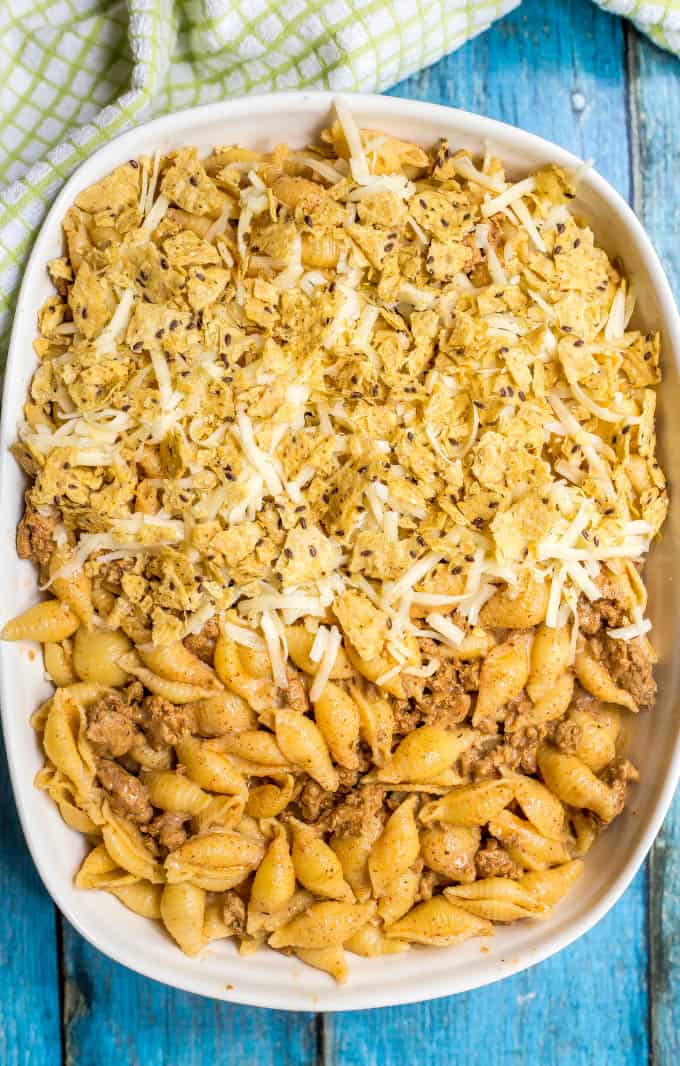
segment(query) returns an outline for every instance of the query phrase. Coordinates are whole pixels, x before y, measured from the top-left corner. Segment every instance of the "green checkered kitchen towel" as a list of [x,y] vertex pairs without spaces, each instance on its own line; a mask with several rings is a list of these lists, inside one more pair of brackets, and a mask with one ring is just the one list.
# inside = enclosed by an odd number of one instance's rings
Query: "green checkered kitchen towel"
[[[4,353],[23,265],[38,227],[59,186],[85,157],[115,134],[153,114],[249,93],[298,88],[325,88],[338,91],[383,89],[449,52],[518,5],[519,0],[128,0],[0,0],[0,297],[0,358]],[[597,0],[605,9],[631,17],[661,45],[680,52],[680,0]]]

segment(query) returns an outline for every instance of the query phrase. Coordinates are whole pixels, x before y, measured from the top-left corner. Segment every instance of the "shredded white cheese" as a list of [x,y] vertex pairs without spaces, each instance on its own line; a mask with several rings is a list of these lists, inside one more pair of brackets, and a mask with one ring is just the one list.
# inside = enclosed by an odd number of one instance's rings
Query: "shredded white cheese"
[[342,642],[342,635],[337,626],[331,626],[323,653],[309,693],[311,702],[316,702],[320,697],[330,677]]

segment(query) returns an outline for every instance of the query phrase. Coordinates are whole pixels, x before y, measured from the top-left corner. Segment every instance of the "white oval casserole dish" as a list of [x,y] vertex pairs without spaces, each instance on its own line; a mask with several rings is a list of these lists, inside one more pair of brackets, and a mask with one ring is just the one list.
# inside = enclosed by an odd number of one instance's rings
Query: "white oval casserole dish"
[[[416,948],[403,955],[368,960],[351,955],[349,984],[337,987],[327,975],[267,949],[241,959],[230,941],[210,945],[199,959],[184,956],[156,924],[133,914],[109,894],[76,890],[71,881],[85,850],[82,837],[65,826],[51,800],[32,785],[43,760],[28,717],[50,692],[36,648],[23,644],[0,644],[0,692],[5,740],[16,801],[26,840],[45,885],[63,914],[82,935],[111,958],[147,976],[191,992],[242,1003],[291,1010],[341,1010],[401,1004],[473,989],[517,972],[554,954],[591,928],[613,906],[633,878],[658,832],[680,774],[680,734],[674,713],[680,682],[673,656],[680,623],[680,556],[672,552],[680,515],[680,496],[672,494],[670,515],[663,540],[652,549],[647,572],[654,643],[660,656],[658,708],[630,723],[630,754],[643,774],[641,784],[631,790],[629,805],[587,857],[585,874],[547,922],[522,922],[507,928],[497,926],[494,938],[446,949]],[[104,146],[79,168],[59,194],[41,230],[25,273],[15,317],[5,383],[0,438],[0,585],[5,589],[1,622],[32,604],[38,595],[33,565],[17,559],[14,530],[22,511],[23,475],[9,452],[36,362],[32,352],[37,310],[52,290],[44,264],[61,253],[61,219],[77,193],[132,156],[190,143],[206,151],[215,144],[235,142],[263,150],[283,141],[300,148],[314,138],[328,117],[333,98],[328,93],[292,93],[247,98],[197,108],[151,121]],[[608,184],[592,169],[581,179],[575,209],[587,217],[608,254],[620,256],[639,296],[635,326],[662,330],[664,381],[660,394],[660,459],[672,482],[680,483],[680,448],[672,415],[679,408],[680,320],[660,262],[634,213]],[[427,144],[445,135],[453,146],[481,152],[487,144],[515,177],[548,162],[576,168],[581,161],[547,141],[501,123],[437,105],[380,96],[355,95],[348,102],[359,124]]]

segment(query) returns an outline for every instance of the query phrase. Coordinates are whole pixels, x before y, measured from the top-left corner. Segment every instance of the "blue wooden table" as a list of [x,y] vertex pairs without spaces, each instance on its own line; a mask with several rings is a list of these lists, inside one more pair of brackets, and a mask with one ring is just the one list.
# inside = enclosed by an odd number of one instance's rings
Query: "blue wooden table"
[[[484,990],[416,1006],[336,1015],[291,1014],[225,1005],[171,990],[127,972],[88,946],[56,913],[31,864],[14,811],[4,760],[0,760],[0,1066],[314,1066],[454,1066],[481,1063],[485,1066],[633,1066],[674,1066],[680,1062],[680,795],[646,865],[624,897],[596,929],[561,954],[527,972]],[[605,14],[585,0],[525,0],[519,10],[456,53],[394,89],[393,94],[454,105],[520,125],[595,161],[599,170],[633,204],[660,252],[676,292],[680,292],[680,64],[621,21]]]

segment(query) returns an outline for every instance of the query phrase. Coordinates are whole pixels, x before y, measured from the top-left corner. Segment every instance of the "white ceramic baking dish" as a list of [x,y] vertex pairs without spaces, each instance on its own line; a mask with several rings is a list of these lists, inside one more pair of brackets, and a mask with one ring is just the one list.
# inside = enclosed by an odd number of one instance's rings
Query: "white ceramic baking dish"
[[[587,856],[585,875],[547,922],[526,921],[497,930],[493,939],[473,940],[452,949],[416,948],[402,955],[370,960],[351,955],[349,983],[337,987],[328,976],[268,949],[241,959],[230,942],[215,943],[199,958],[186,958],[156,924],[131,913],[109,894],[75,890],[71,879],[85,851],[82,838],[64,825],[51,801],[31,783],[43,761],[28,718],[49,692],[36,646],[0,645],[1,695],[4,733],[16,801],[26,840],[45,885],[63,914],[92,944],[117,961],[156,980],[211,997],[280,1009],[342,1010],[406,1003],[468,990],[508,976],[551,956],[591,928],[614,904],[633,878],[658,832],[680,773],[680,745],[676,709],[679,682],[676,649],[680,615],[680,555],[673,552],[680,515],[680,494],[675,493],[664,538],[651,552],[648,576],[655,643],[660,654],[658,707],[631,723],[630,752],[642,772],[642,783],[630,793],[630,805]],[[9,452],[35,363],[31,345],[36,331],[36,311],[51,291],[45,262],[61,252],[60,220],[78,192],[130,157],[191,143],[202,149],[230,141],[265,150],[284,140],[296,147],[307,144],[327,120],[333,99],[327,93],[294,93],[254,97],[205,106],[155,120],[111,141],[81,166],[57,197],[37,240],[24,277],[15,319],[5,383],[0,441],[0,587],[4,588],[1,623],[36,600],[36,575],[31,565],[16,558],[14,529],[21,513],[24,478]],[[680,482],[680,447],[678,441],[680,323],[670,288],[652,246],[631,209],[595,171],[583,177],[574,207],[588,218],[609,254],[619,254],[640,295],[636,326],[662,330],[665,379],[661,392],[661,459],[672,481]],[[515,128],[468,113],[431,104],[359,94],[348,101],[359,123],[426,144],[445,134],[452,144],[481,152],[487,144],[515,177],[548,161],[576,168],[581,161],[555,145]]]

